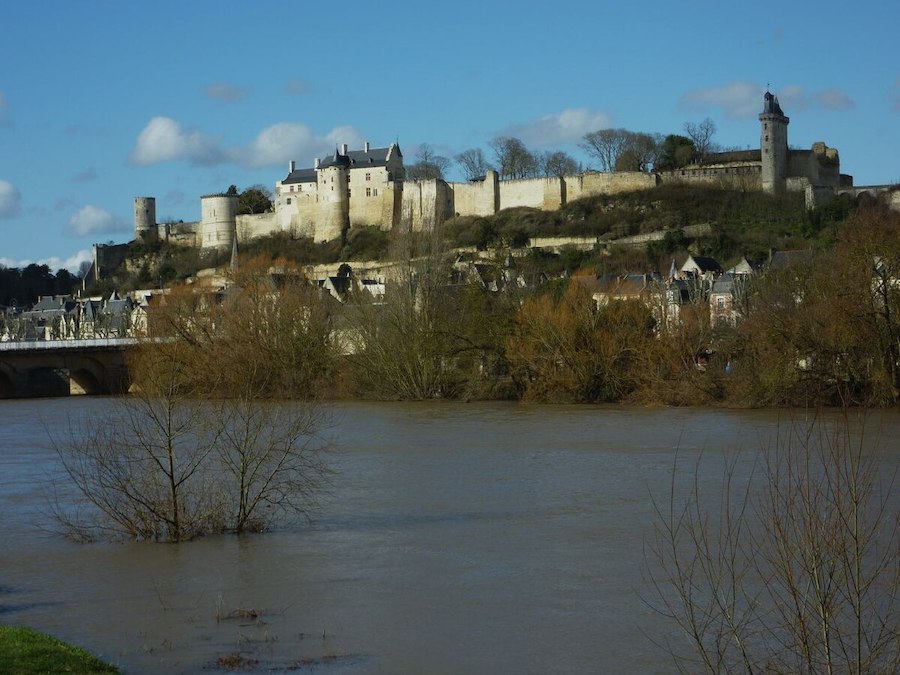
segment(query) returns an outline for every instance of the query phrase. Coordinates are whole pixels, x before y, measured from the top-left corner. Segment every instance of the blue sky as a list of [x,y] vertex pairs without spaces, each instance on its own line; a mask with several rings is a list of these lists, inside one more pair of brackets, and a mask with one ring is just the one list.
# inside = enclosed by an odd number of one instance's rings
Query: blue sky
[[758,147],[758,115],[767,83],[790,118],[789,144],[803,149],[820,140],[840,150],[841,168],[859,184],[900,183],[900,2],[862,0],[852,5],[827,0],[738,3],[725,1],[565,2],[345,2],[115,1],[16,1],[4,6],[0,52],[0,263],[11,266],[37,262],[76,268],[95,242],[126,242],[133,236],[133,197],[155,196],[158,219],[199,220],[199,196],[258,183],[271,187],[286,175],[289,159],[304,167],[339,144],[385,146],[397,140],[409,163],[423,142],[448,157],[468,148],[483,147],[496,135],[518,135],[532,150],[565,150],[589,166],[577,143],[586,132],[610,126],[645,132],[682,133],[684,124],[709,117],[717,124],[716,142],[725,147]]

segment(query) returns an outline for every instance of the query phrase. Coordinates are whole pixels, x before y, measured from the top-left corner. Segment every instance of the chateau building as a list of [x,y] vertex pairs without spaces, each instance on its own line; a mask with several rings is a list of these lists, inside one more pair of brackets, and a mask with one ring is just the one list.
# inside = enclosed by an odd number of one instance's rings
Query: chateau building
[[488,171],[484,178],[459,184],[438,179],[406,181],[402,152],[397,144],[373,149],[367,141],[362,150],[350,150],[345,144],[326,157],[316,159],[312,167],[298,169],[292,160],[285,178],[275,183],[273,211],[265,214],[237,215],[237,197],[226,195],[201,196],[201,221],[192,223],[157,224],[154,197],[135,197],[135,238],[144,240],[158,238],[179,244],[223,252],[231,251],[235,244],[279,232],[309,237],[318,242],[338,240],[353,226],[375,226],[387,230],[400,226],[422,231],[455,215],[487,216],[510,207],[528,207],[551,210],[582,197],[652,188],[664,183],[706,182],[774,193],[803,192],[810,209],[842,190],[853,190],[852,176],[841,174],[838,151],[818,141],[810,150],[789,149],[787,129],[790,122],[774,95],[766,91],[759,119],[760,147],[755,150],[709,154],[698,163],[673,170],[654,172],[585,172],[579,175],[501,181],[496,171]]

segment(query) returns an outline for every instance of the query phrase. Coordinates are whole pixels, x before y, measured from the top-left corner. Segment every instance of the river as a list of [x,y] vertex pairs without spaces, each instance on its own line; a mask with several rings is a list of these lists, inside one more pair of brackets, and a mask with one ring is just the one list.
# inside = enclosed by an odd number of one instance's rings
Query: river
[[[264,535],[211,537],[181,545],[142,543],[76,545],[48,531],[47,486],[61,471],[46,432],[105,415],[115,398],[69,398],[0,402],[0,622],[34,627],[85,647],[130,673],[189,673],[215,667],[218,658],[236,653],[255,662],[255,672],[381,673],[626,673],[675,672],[667,653],[653,643],[674,635],[671,625],[646,603],[645,546],[653,537],[654,510],[649,496],[666,497],[678,448],[678,476],[688,479],[701,452],[701,485],[721,483],[724,458],[735,458],[742,471],[785,425],[786,413],[527,405],[511,403],[340,403],[334,409],[332,465],[336,472],[330,492],[313,524],[298,523]],[[886,438],[897,437],[900,416],[890,413],[878,416]]]

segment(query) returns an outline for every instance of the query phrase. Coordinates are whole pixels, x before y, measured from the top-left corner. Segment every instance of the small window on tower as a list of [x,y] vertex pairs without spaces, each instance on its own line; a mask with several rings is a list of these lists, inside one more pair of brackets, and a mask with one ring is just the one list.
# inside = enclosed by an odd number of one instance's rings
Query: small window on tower
[[366,187],[366,196],[369,197],[371,196],[371,188]]

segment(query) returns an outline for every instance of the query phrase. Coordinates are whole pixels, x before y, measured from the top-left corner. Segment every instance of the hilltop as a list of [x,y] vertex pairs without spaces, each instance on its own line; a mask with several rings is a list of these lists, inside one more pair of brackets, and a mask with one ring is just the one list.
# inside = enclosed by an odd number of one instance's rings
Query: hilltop
[[[827,246],[836,228],[859,208],[856,201],[845,195],[820,208],[807,211],[802,194],[788,193],[780,195],[703,185],[675,184],[613,195],[597,195],[572,201],[553,211],[522,207],[506,209],[494,215],[453,217],[435,227],[431,244],[448,253],[461,250],[500,254],[512,252],[535,271],[553,274],[585,268],[614,273],[667,271],[672,259],[694,254],[714,257],[726,264],[743,256],[761,260],[771,250]],[[316,243],[312,238],[281,233],[258,237],[240,248],[241,257],[258,257],[307,265],[337,265],[341,263],[385,263],[402,259],[409,230],[400,226],[391,231],[359,226],[350,228],[340,240]],[[202,269],[225,265],[231,260],[230,252],[213,256],[198,249],[164,243],[135,241],[126,246],[121,264],[97,284],[97,290],[123,290],[168,284],[192,278]],[[691,238],[684,228],[705,225],[709,234]],[[656,235],[654,242],[623,244],[637,235]],[[564,243],[567,238],[591,238],[595,244],[578,246]],[[540,237],[543,245],[549,239],[560,238],[559,245],[537,248],[532,242]]]

